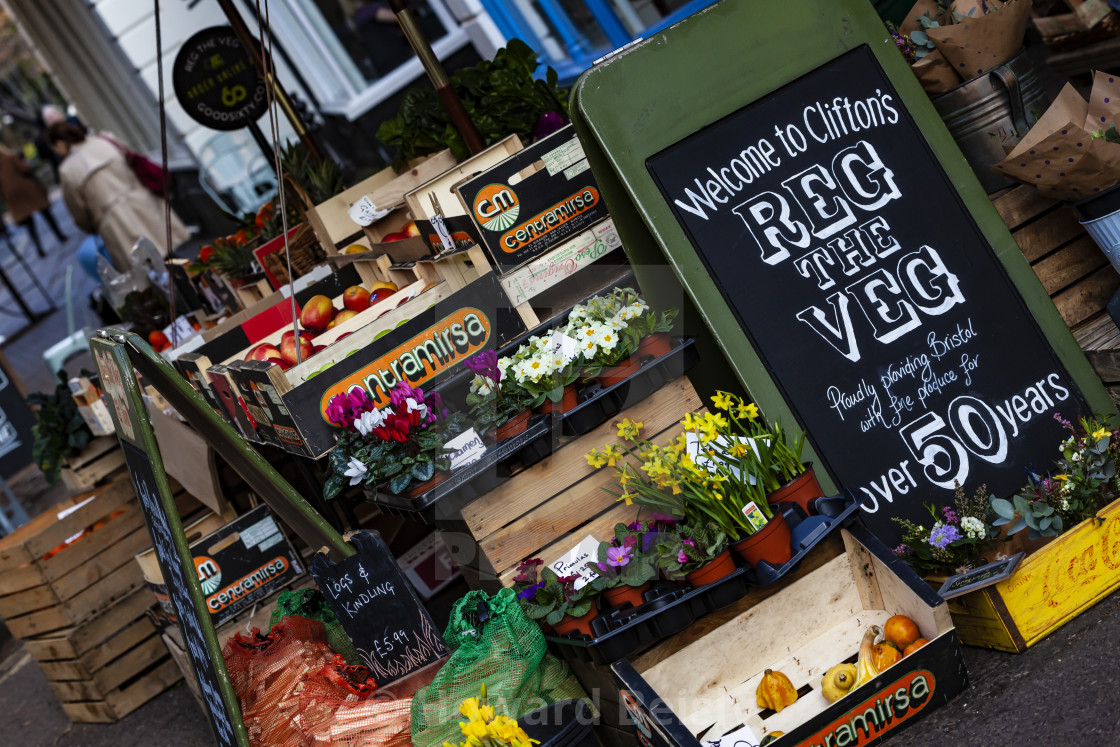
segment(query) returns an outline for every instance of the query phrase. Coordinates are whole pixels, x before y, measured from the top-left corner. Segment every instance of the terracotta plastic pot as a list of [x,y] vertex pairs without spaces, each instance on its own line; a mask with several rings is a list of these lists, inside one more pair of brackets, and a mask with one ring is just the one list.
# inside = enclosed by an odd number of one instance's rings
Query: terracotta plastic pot
[[733,547],[737,553],[753,567],[757,566],[760,561],[764,560],[776,567],[785,563],[792,557],[790,529],[782,514],[776,513],[774,517],[759,531],[735,543]]
[[636,587],[625,585],[619,586],[608,590],[604,592],[604,597],[608,603],[613,608],[618,608],[623,606],[627,601],[636,608],[641,606],[644,602],[643,595],[650,587],[650,582],[646,582],[640,586]]
[[640,340],[637,354],[639,358],[644,358],[649,357],[658,358],[668,354],[671,350],[671,342],[670,335],[665,332],[650,335]]
[[602,387],[607,387],[612,386],[621,382],[633,375],[640,369],[640,364],[635,356],[631,356],[615,366],[602,369],[596,379]]
[[545,401],[537,408],[537,412],[544,414],[552,413],[558,406],[560,413],[565,413],[575,408],[578,403],[578,398],[575,383],[565,386],[563,395],[559,403],[555,403],[546,397]]
[[450,477],[450,472],[437,472],[432,478],[409,489],[403,494],[407,497],[412,498],[420,496],[424,494]]
[[803,508],[809,516],[816,513],[812,508],[812,501],[823,495],[823,493],[811,463],[804,464],[806,471],[793,480],[783,485],[777,490],[767,495],[768,501],[773,504],[784,502],[795,502]]
[[686,579],[689,585],[695,588],[706,585],[725,577],[734,572],[736,568],[730,549],[726,549],[723,553],[699,568],[687,574]]
[[527,429],[529,420],[531,415],[531,411],[527,409],[515,415],[497,427],[494,432],[496,441],[501,442],[521,434]]
[[557,635],[565,635],[574,632],[578,632],[589,637],[593,637],[590,625],[591,621],[598,617],[598,611],[593,604],[588,613],[580,617],[574,617],[566,615],[552,627]]

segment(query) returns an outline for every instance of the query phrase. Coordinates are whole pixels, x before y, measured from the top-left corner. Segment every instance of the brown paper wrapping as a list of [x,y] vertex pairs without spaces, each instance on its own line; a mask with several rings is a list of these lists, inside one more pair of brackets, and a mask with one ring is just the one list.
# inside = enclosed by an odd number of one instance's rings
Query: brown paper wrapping
[[946,21],[946,15],[935,0],[918,0],[907,14],[904,21],[899,26],[899,32],[907,37],[911,31],[920,29],[921,25],[918,20],[922,16],[927,14],[934,20],[943,25]]
[[954,70],[966,81],[983,74],[1008,60],[1017,53],[1022,44],[1029,18],[1031,4],[1030,0],[1012,0],[1004,6],[988,14],[964,18],[956,24],[927,30],[929,37]]
[[959,85],[961,81],[940,52],[935,50],[913,64],[912,69],[926,93],[932,97],[948,92]]
[[1005,160],[993,167],[999,172],[1022,181],[1036,185],[1041,192],[1056,199],[1073,200],[1084,199],[1120,182],[1120,145],[1092,137],[1090,133],[1112,125],[1120,111],[1120,77],[1098,72],[1095,76],[1090,101],[1086,102],[1068,83],[1054,102]]

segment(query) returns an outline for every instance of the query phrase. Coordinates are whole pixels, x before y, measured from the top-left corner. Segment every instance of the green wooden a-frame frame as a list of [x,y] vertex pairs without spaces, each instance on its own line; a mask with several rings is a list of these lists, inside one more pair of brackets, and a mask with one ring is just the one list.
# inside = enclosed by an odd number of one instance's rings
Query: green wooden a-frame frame
[[[995,465],[1005,486],[1024,479],[1020,435],[1032,430],[1032,459],[1044,470],[1061,436],[1051,412],[1114,411],[1113,404],[868,0],[798,0],[770,4],[725,0],[609,58],[582,75],[572,93],[573,120],[642,287],[652,299],[686,297],[717,344],[698,373],[705,386],[746,387],[769,419],[797,420],[810,431],[817,454],[843,486],[886,517],[872,528],[890,536],[889,514],[921,518],[921,500],[950,503],[955,475],[970,488]],[[877,292],[892,303],[890,312],[873,309],[845,336],[839,306],[859,311],[855,298],[844,297],[845,284],[865,278],[859,265],[834,290],[822,290],[833,279],[816,275],[804,255],[802,276],[790,272],[801,251],[820,252],[822,262],[845,263],[829,250],[827,230],[808,238],[806,219],[794,202],[798,170],[818,164],[816,218],[845,196],[827,174],[864,140],[885,153],[904,141],[913,145],[874,165],[874,150],[847,174],[850,183],[879,181],[887,197],[872,207],[868,189],[857,220],[886,216],[879,249],[864,241],[866,265],[875,269],[904,258],[912,280],[960,278],[960,289],[944,285],[953,313],[981,307],[989,292],[967,282],[982,277],[1004,306],[976,311],[976,334],[955,353],[979,353],[985,376],[999,366],[1005,380],[1043,356],[1057,386],[980,387],[959,370],[952,401],[910,386],[912,423],[879,424],[864,400],[847,412],[796,384],[784,352],[765,342],[769,324],[794,320],[756,307],[747,296],[781,290],[776,303],[803,303],[797,320],[780,329],[817,377],[843,376],[855,350],[822,348],[822,337],[866,336],[863,350],[883,350],[890,333],[873,325],[899,322],[904,305],[932,308],[933,291],[911,304],[887,278]],[[969,249],[948,269],[917,254],[928,248],[914,226],[957,230]],[[862,381],[865,396],[878,386],[881,405],[893,373],[865,360],[841,401],[859,401],[855,382]],[[845,479],[839,464],[848,458],[884,461],[865,481]],[[821,437],[820,412],[833,410],[852,428],[850,438]],[[901,456],[862,443],[866,432],[896,428]],[[792,150],[775,130],[786,122],[818,135]],[[1038,342],[1011,353],[991,354],[988,344],[1008,344],[1019,333]],[[868,111],[862,128],[846,101],[885,101]],[[786,205],[793,204],[792,219],[767,223]],[[911,165],[926,177],[922,185],[909,184]],[[953,345],[952,329],[931,328]],[[772,240],[760,238],[767,229],[781,235]],[[884,249],[895,234],[902,245]],[[890,193],[891,169],[899,189]],[[936,251],[953,250],[929,239]],[[957,338],[970,338],[966,323]],[[891,395],[906,388],[895,382]]]

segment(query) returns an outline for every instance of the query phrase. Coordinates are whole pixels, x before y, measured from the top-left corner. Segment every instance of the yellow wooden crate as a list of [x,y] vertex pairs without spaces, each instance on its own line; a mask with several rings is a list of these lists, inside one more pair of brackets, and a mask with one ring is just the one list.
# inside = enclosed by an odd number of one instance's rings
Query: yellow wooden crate
[[1104,520],[1103,525],[1091,519],[1081,523],[1024,559],[1013,574],[1001,583],[947,601],[960,640],[963,644],[1021,653],[1116,590],[1120,583],[1120,499],[1105,507],[1097,515]]

